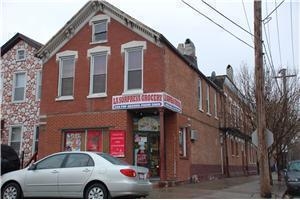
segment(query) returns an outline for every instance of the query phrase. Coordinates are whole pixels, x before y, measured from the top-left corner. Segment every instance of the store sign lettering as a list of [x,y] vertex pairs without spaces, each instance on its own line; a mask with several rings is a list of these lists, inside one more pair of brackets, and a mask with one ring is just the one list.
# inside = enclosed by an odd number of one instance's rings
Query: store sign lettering
[[110,133],[110,153],[112,156],[119,157],[125,157],[125,131],[119,130],[111,130]]
[[148,93],[133,95],[127,95],[113,96],[112,99],[112,110],[129,109],[143,108],[160,107],[164,107],[176,112],[180,112],[181,114],[182,110],[181,101],[170,95],[166,93],[163,92],[159,93]]

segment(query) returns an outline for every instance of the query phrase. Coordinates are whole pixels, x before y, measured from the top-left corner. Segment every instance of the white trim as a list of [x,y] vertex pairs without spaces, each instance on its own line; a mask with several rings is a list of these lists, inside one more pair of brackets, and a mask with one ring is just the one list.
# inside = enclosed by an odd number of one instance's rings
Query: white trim
[[[14,71],[13,78],[12,93],[12,102],[15,103],[20,103],[25,102],[26,98],[26,91],[27,87],[26,89],[27,81],[27,72],[25,71],[16,71],[15,73]],[[23,99],[21,100],[15,100],[15,93],[16,79],[16,75],[19,74],[23,74],[24,72],[25,79],[24,84],[25,82],[24,88]]]
[[96,94],[91,94],[86,97],[88,98],[102,98],[107,97],[107,93],[98,93]]
[[71,56],[75,56],[75,59],[78,59],[78,51],[67,50],[56,54],[56,61],[60,61],[61,56],[62,57]]
[[15,128],[21,128],[20,139],[20,141],[19,152],[17,152],[20,157],[23,147],[22,149],[23,137],[23,125],[21,124],[18,125],[11,125],[9,128],[9,132],[8,145],[12,146],[11,145],[12,129]]
[[143,89],[134,89],[130,90],[127,90],[122,93],[122,95],[126,95],[137,94],[143,94]]
[[143,50],[146,50],[147,48],[147,46],[146,41],[132,41],[121,45],[121,53],[124,53],[125,51],[125,49],[138,47],[142,47]]
[[207,83],[206,90],[206,103],[207,111],[207,115],[211,116],[210,107],[210,87]]
[[87,57],[91,57],[91,54],[98,53],[103,53],[101,52],[105,53],[106,51],[109,56],[111,53],[111,47],[105,46],[96,46],[96,47],[89,49],[88,49],[87,53]]
[[110,17],[107,15],[99,14],[101,15],[97,15],[91,18],[89,22],[89,25],[93,25],[93,23],[99,21],[103,20],[107,20],[108,24],[110,21]]
[[[42,70],[37,70],[36,73],[36,85],[35,83],[36,90],[35,95],[36,93],[36,99],[35,97],[36,101],[40,101],[41,97],[39,97],[38,93],[39,95],[39,81],[41,81],[42,81]],[[42,82],[41,82],[41,86],[42,86]],[[41,92],[40,90],[40,94],[41,96]]]
[[62,96],[58,97],[54,100],[57,101],[61,101],[74,100],[74,97],[72,96]]
[[217,93],[218,92],[214,91],[214,113],[216,120],[218,117],[218,110],[216,109],[218,109],[217,105],[218,107],[217,100]]
[[[26,50],[23,48],[19,48],[21,49],[17,49],[16,52],[16,60],[17,62],[26,60]],[[24,51],[24,58],[20,59],[19,58],[19,51]]]

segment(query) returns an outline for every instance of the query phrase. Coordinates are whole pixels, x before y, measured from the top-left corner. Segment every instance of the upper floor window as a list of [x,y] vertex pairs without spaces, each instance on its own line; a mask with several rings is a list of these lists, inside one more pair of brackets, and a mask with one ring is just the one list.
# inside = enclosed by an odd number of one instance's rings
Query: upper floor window
[[92,43],[96,43],[107,42],[108,34],[108,24],[110,21],[110,17],[105,15],[96,15],[98,16],[94,16],[90,21],[90,25],[92,25]]
[[215,92],[214,95],[214,114],[215,118],[219,117],[217,115],[217,92]]
[[78,56],[77,51],[63,51],[65,52],[58,53],[56,58],[59,62],[59,72],[58,91],[58,99],[56,100],[71,100],[73,99],[74,85],[75,63],[77,57],[78,59]]
[[143,89],[143,75],[144,49],[146,49],[146,42],[142,41],[133,41],[122,45],[121,50],[123,52],[125,52],[125,75],[124,92],[127,93],[142,93]]
[[36,76],[37,74],[36,81],[36,99],[39,100],[41,99],[41,95],[42,79],[42,72],[40,69],[38,72],[37,70]]
[[110,47],[101,47],[99,46],[88,50],[88,57],[90,57],[90,87],[89,94],[88,98],[99,97],[104,97],[108,95],[106,95],[107,85],[107,60],[108,56],[110,53]]
[[21,149],[22,130],[22,126],[12,126],[10,129],[9,145],[19,154]]
[[18,49],[16,53],[16,60],[19,61],[25,60],[26,56],[25,54],[25,50],[23,49]]
[[13,101],[16,102],[20,101],[24,101],[25,97],[25,93],[26,77],[26,73],[24,72],[18,72],[14,74],[14,78],[13,91]]
[[201,111],[203,111],[202,95],[202,81],[200,78],[198,81],[198,109]]
[[207,85],[206,90],[206,100],[207,114],[210,114],[210,87],[211,86]]

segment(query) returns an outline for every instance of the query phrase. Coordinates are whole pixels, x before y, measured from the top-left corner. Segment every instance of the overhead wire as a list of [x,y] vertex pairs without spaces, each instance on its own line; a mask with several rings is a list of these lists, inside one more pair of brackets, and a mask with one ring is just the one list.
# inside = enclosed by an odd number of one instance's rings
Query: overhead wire
[[[277,9],[275,10],[276,12],[276,17],[277,31],[278,45],[279,49],[278,47],[279,52],[280,62],[281,68],[282,66],[282,58],[281,49],[280,40],[279,27],[278,18],[278,14]],[[280,6],[276,6],[277,4],[277,0],[275,0],[275,3],[276,8],[277,8]]]
[[290,1],[290,20],[291,18],[290,22],[291,21],[290,25],[291,29],[291,39],[292,51],[292,55],[293,67],[295,67],[295,63],[294,52],[294,46],[293,42],[294,44],[293,33],[293,27],[292,12],[292,1]]
[[[243,9],[246,19],[247,24],[249,31],[250,33],[251,31],[251,30],[249,22],[247,13],[245,8],[244,1],[242,0]],[[254,34],[252,38],[252,39],[254,43]]]
[[[273,12],[277,10],[280,5],[281,7],[281,4],[286,0],[282,0],[282,2],[271,11],[263,20],[264,21],[270,17],[273,13]],[[276,0],[275,1],[276,3]],[[266,1],[266,3],[267,3],[267,2]]]
[[221,28],[234,37],[248,46],[253,49],[255,48],[237,36],[235,35],[231,32],[225,28],[224,27],[213,20],[206,15],[201,12],[197,9],[188,3],[183,0],[180,0],[184,3],[199,14],[203,16],[213,23]]

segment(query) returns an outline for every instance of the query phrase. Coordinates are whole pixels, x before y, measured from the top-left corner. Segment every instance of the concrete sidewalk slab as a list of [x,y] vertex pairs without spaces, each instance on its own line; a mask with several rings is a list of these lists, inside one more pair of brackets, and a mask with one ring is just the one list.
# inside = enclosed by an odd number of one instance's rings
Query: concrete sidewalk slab
[[[157,188],[152,191],[148,198],[157,199],[216,199],[260,199],[260,189],[259,176],[250,176],[246,177],[239,177],[219,179],[211,181],[204,181],[199,183],[193,184],[187,184],[173,187],[161,188]],[[272,187],[272,198],[276,199],[278,198],[282,198],[286,189],[284,182],[281,182],[274,180],[274,184]]]

